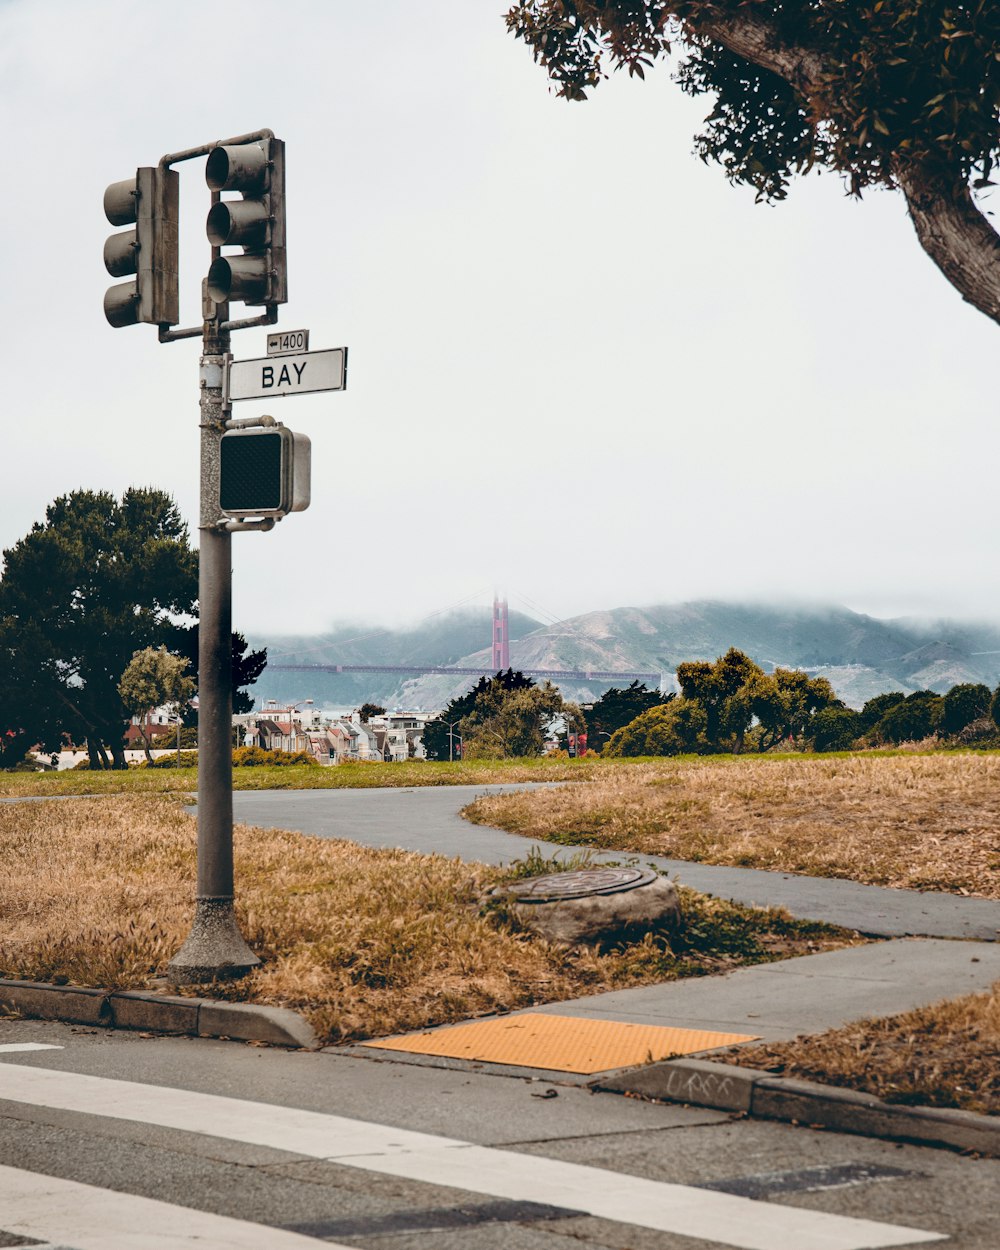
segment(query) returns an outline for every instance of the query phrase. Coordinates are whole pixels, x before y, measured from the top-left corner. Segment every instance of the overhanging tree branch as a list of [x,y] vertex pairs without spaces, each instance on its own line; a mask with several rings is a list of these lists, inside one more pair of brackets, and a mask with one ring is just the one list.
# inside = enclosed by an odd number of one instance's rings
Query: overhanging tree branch
[[959,179],[948,182],[901,162],[895,168],[896,181],[904,194],[920,245],[945,277],[964,299],[993,320],[1000,323],[1000,237],[975,203],[970,187]]
[[935,4],[884,0],[873,6],[828,0],[652,0],[517,0],[507,15],[508,28],[527,43],[566,99],[581,100],[602,79],[605,60],[642,78],[657,57],[679,54],[678,80],[688,94],[715,96],[715,105],[696,144],[701,157],[721,163],[730,179],[755,187],[759,198],[782,198],[791,175],[821,164],[844,175],[853,194],[875,184],[902,190],[921,246],[961,297],[993,320],[1000,323],[1000,237],[976,202],[973,189],[985,186],[1000,160],[1000,5],[982,0],[935,0]]

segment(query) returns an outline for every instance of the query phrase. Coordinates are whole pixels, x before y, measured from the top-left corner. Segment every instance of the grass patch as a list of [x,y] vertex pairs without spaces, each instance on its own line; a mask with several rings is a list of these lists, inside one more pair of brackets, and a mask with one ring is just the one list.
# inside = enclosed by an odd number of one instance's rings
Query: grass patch
[[480,798],[463,811],[472,822],[495,825],[533,839],[711,863],[849,879],[877,885],[940,890],[1000,899],[1000,755],[992,753],[864,753],[856,754],[693,758],[606,764],[583,785]]
[[[320,789],[470,785],[532,781],[580,780],[598,773],[603,763],[596,757],[569,760],[546,757],[506,761],[461,761],[451,762],[408,761],[396,764],[349,762],[334,766],[259,766],[234,768],[233,787],[237,790],[268,789]],[[0,796],[12,797],[146,793],[189,793],[197,789],[197,769],[161,766],[153,769],[134,768],[124,771],[67,770],[56,772],[0,772]]]
[[[240,983],[213,988],[213,995],[301,1009],[327,1041],[356,1040],[613,989],[705,973],[848,944],[858,937],[826,926],[795,922],[779,911],[745,908],[683,891],[685,934],[671,946],[661,937],[599,953],[583,948],[566,951],[525,932],[481,906],[480,899],[512,873],[480,865],[401,851],[367,849],[346,841],[311,838],[285,831],[236,826],[235,857],[239,916],[243,932],[265,965]],[[114,988],[143,988],[160,972],[188,933],[193,908],[196,825],[176,798],[129,796],[0,806],[0,970],[8,976]],[[531,871],[550,870],[537,855]]]
[[1000,1071],[996,1059],[1000,1044],[1000,982],[991,989],[884,1019],[863,1020],[820,1035],[798,1038],[794,1042],[743,1047],[726,1055],[727,1061],[789,1077],[817,1081],[870,1093],[890,1103],[954,1108],[1000,1116]]

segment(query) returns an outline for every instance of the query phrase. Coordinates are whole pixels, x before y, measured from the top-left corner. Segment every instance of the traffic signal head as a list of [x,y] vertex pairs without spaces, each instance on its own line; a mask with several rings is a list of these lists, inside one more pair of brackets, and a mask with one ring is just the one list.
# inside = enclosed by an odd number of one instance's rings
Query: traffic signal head
[[145,166],[137,170],[134,178],[109,185],[104,194],[104,213],[112,225],[134,227],[109,236],[104,247],[105,267],[114,278],[135,275],[133,280],[111,286],[103,297],[106,319],[116,328],[139,323],[174,325],[178,320],[178,224],[179,176],[174,170]]
[[236,517],[282,517],[289,512],[305,510],[310,502],[311,446],[307,436],[293,432],[279,425],[227,431],[221,438],[220,451],[219,507],[221,512]]
[[[284,142],[271,138],[245,144],[216,146],[208,155],[205,178],[210,189],[221,196],[211,207],[205,227],[213,248],[240,246],[243,252],[218,256],[210,265],[207,287],[209,296],[216,304],[230,299],[252,305],[274,305],[287,302]],[[238,192],[241,198],[220,198],[226,192]]]

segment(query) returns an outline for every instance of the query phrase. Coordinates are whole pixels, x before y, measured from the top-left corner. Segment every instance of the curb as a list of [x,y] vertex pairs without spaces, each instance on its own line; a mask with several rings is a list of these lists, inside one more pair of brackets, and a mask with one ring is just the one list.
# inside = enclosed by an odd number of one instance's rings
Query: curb
[[904,1106],[886,1103],[873,1095],[812,1082],[776,1077],[772,1073],[718,1062],[680,1058],[601,1078],[589,1084],[592,1089],[636,1095],[660,1101],[677,1102],[861,1135],[957,1149],[1000,1158],[1000,1118],[960,1110]]
[[224,1038],[306,1049],[318,1049],[320,1044],[310,1024],[295,1011],[285,1008],[191,998],[144,991],[110,991],[0,978],[0,1006],[16,1011],[27,1017],[114,1028],[138,1029],[178,1035]]

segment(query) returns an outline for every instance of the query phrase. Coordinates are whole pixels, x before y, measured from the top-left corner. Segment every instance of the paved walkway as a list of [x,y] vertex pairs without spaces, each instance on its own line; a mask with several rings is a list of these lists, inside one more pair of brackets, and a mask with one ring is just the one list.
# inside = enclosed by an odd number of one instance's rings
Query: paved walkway
[[637,1023],[759,1035],[766,1041],[790,1040],[801,1034],[821,1032],[866,1017],[884,1017],[990,987],[1000,976],[1000,944],[934,939],[899,939],[738,969],[722,976],[694,978],[596,995],[574,1001],[532,1008],[535,1012]]
[[[821,1032],[867,1016],[887,1016],[988,987],[1000,977],[1000,902],[951,895],[872,887],[846,881],[699,864],[642,856],[699,891],[749,904],[784,906],[794,917],[824,921],[895,940],[735,970],[726,975],[684,980],[602,994],[531,1009],[551,1014],[757,1035],[767,1041],[789,1040],[801,1034]],[[299,830],[316,836],[348,838],[368,846],[401,848],[499,864],[524,856],[531,845],[539,845],[545,854],[569,855],[581,849],[531,841],[491,827],[471,825],[459,816],[460,809],[480,794],[523,787],[468,787],[290,792],[239,792],[234,796],[236,817],[242,821]],[[410,1062],[442,1062],[410,1056]]]
[[[880,888],[844,881],[690,863],[642,855],[695,889],[744,903],[782,906],[799,918],[825,921],[896,940],[740,969],[726,975],[680,981],[598,995],[530,1010],[581,1017],[755,1034],[774,1041],[828,1029],[865,1016],[885,1016],[987,987],[1000,978],[1000,902],[952,895]],[[459,816],[460,809],[484,792],[518,790],[524,786],[469,786],[439,788],[236,792],[234,812],[239,821],[300,831],[314,836],[347,838],[367,846],[401,848],[497,864],[523,857],[534,844],[546,854],[569,855],[581,849],[534,842],[490,827],[471,825]],[[597,854],[595,860],[617,857]]]
[[[347,838],[367,846],[400,848],[495,864],[523,857],[533,844],[545,853],[566,856],[584,849],[537,842],[487,826],[470,825],[458,812],[481,793],[508,792],[531,787],[511,785],[393,789],[282,791],[240,791],[234,795],[234,812],[239,821],[296,830],[317,836]],[[781,906],[797,918],[824,921],[875,936],[894,937],[913,935],[995,941],[1000,935],[1000,901],[962,897],[958,895],[874,887],[849,881],[692,863],[643,854],[640,860],[666,870],[684,884],[703,892],[746,904]],[[595,853],[595,860],[628,858],[624,853]]]

